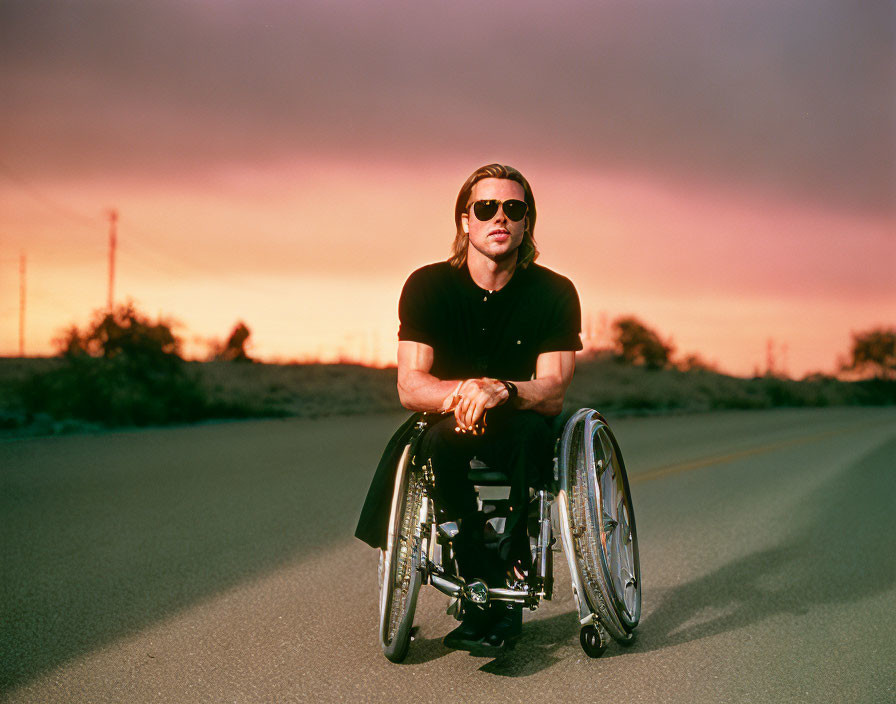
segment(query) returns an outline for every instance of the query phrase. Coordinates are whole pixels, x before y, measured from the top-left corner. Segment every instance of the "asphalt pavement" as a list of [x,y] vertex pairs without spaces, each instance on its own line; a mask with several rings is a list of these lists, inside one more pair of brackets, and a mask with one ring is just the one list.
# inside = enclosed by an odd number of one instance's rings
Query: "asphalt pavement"
[[424,585],[415,618],[419,628],[405,664],[391,664],[377,645],[375,552],[351,536],[373,467],[399,416],[257,421],[0,442],[0,700],[11,702],[267,702],[311,701],[457,702],[896,702],[896,408],[831,408],[609,419],[622,447],[631,479],[641,558],[643,609],[637,640],[629,649],[612,644],[600,659],[590,659],[581,651],[565,559],[555,556],[555,598],[525,616],[524,635],[515,649],[493,660],[444,649],[440,639],[454,625],[444,596]]

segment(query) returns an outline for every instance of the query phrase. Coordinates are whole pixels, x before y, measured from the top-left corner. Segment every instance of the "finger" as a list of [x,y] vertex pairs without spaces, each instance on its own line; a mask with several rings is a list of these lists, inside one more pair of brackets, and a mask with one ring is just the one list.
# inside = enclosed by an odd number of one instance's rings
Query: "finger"
[[487,398],[482,400],[482,402],[476,406],[476,412],[475,416],[474,423],[481,424],[486,410]]
[[458,424],[464,427],[468,424],[465,422],[466,410],[469,404],[469,399],[465,396],[458,404],[455,410],[455,414]]
[[465,404],[469,404],[469,400],[466,396],[462,396],[459,400],[454,410],[457,421],[459,425],[463,425],[463,421],[465,409]]
[[468,417],[469,421],[468,425],[473,426],[477,425],[480,421],[485,410],[485,406],[489,397],[485,394],[483,394],[478,397],[473,405],[472,405],[467,417]]
[[463,407],[461,417],[461,422],[462,426],[469,429],[472,425],[472,410],[474,406],[474,399],[470,398],[468,403]]
[[[478,400],[482,392],[478,391],[471,395],[471,396],[467,401],[464,411],[465,416],[469,419],[473,409],[478,401]],[[472,423],[467,423],[467,425],[472,425]]]

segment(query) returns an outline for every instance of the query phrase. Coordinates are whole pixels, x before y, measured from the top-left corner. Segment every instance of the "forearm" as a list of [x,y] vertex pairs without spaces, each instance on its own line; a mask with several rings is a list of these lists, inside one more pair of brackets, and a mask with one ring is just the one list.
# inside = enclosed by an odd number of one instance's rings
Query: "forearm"
[[530,409],[547,416],[554,416],[562,412],[565,394],[572,380],[575,366],[575,353],[571,350],[542,353],[537,359],[535,379],[528,381],[515,382],[518,389],[518,397],[512,401],[519,409]]
[[416,411],[437,412],[445,409],[445,400],[454,393],[459,384],[459,380],[441,380],[426,372],[418,370],[399,371],[398,380],[398,391],[401,405],[409,410]]
[[518,394],[512,402],[514,407],[524,410],[533,410],[545,416],[555,416],[562,412],[565,393],[568,386],[560,376],[548,376],[528,381],[512,382],[517,386]]

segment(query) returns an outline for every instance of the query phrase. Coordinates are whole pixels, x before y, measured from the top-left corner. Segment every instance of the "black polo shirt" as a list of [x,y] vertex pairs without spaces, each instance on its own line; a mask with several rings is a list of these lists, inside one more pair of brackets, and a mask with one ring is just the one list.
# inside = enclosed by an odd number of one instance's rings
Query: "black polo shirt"
[[472,280],[466,265],[456,269],[446,261],[422,267],[411,274],[404,286],[399,303],[399,340],[424,343],[434,348],[434,361],[431,373],[439,379],[462,379],[482,376],[518,381],[533,379],[538,355],[545,352],[581,350],[581,312],[577,292],[569,279],[535,263],[515,271],[509,282],[500,291],[490,292],[481,288]]

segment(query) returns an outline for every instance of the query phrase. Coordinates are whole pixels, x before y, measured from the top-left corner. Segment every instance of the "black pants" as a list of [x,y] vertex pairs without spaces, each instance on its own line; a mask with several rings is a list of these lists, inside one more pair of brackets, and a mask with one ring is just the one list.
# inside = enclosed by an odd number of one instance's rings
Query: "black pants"
[[[461,576],[467,579],[479,577],[491,584],[502,584],[509,565],[518,560],[527,568],[531,561],[527,529],[527,511],[529,499],[529,487],[541,487],[552,468],[554,438],[549,419],[532,411],[522,411],[499,407],[486,413],[487,427],[484,434],[476,436],[455,432],[456,423],[453,414],[445,416],[429,428],[422,440],[421,453],[431,459],[435,477],[434,501],[439,513],[439,521],[456,520],[461,530],[454,541]],[[473,456],[495,469],[499,469],[509,475],[511,510],[497,555],[486,553],[483,540],[484,516],[478,512],[472,483],[467,476]]]

